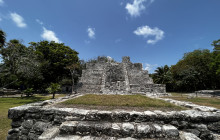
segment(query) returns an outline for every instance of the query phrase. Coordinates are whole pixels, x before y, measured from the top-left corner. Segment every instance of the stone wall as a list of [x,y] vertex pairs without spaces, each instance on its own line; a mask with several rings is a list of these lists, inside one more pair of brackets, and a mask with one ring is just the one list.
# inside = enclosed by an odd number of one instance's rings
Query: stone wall
[[150,78],[147,70],[143,70],[142,65],[141,63],[131,63],[129,57],[123,57],[122,62],[123,63],[111,62],[107,62],[100,60],[99,59],[96,63],[92,62],[86,64],[86,70],[83,70],[81,80],[79,81],[78,88],[78,92],[81,93],[93,93],[114,94],[128,94],[141,93],[145,94],[149,93],[153,93],[157,94],[162,93],[166,93],[166,89],[165,85],[154,84],[152,79]]
[[8,111],[8,116],[12,121],[11,125],[12,129],[8,133],[7,140],[37,140],[59,139],[67,137],[75,138],[86,137],[94,138],[97,137],[101,140],[110,138],[115,139],[129,138],[130,139],[156,138],[165,139],[178,139],[185,140],[187,136],[193,140],[197,140],[201,139],[206,140],[216,140],[220,138],[220,111],[216,109],[210,112],[199,111],[195,110],[173,111],[168,112],[158,111],[145,111],[141,112],[133,111],[124,111],[120,110],[114,111],[90,110],[73,108],[58,108],[51,106],[51,100],[12,108]]

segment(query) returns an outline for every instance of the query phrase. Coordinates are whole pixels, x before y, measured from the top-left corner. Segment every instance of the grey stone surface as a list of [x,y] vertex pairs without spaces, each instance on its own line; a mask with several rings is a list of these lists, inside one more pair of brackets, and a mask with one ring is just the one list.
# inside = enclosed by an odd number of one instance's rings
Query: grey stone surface
[[51,139],[56,137],[59,133],[60,132],[59,127],[54,127],[50,128],[43,132],[41,135],[38,139],[39,140],[51,140]]
[[152,79],[150,78],[147,70],[143,70],[142,65],[141,63],[131,63],[129,57],[123,57],[122,63],[112,62],[105,62],[99,59],[96,63],[92,62],[86,63],[86,69],[82,71],[82,76],[80,79],[77,90],[81,93],[92,93],[113,94],[126,94],[139,93],[148,94],[153,93],[158,94],[160,93],[165,94],[166,92],[165,85],[155,84],[154,84]]
[[171,125],[164,125],[162,126],[162,130],[166,135],[166,137],[178,137],[179,136],[179,132],[177,128]]
[[195,135],[194,134],[181,131],[180,132],[180,139],[183,140],[202,140],[199,138]]
[[[179,131],[183,131],[194,134],[201,139],[208,140],[215,140],[219,138],[220,131],[220,111],[216,109],[206,109],[202,111],[197,109],[178,111],[170,111],[166,112],[157,110],[153,111],[135,111],[115,110],[111,111],[91,110],[72,108],[57,108],[52,105],[67,99],[68,98],[74,98],[72,96],[53,101],[48,101],[42,107],[42,103],[38,103],[26,105],[9,109],[9,116],[12,120],[12,129],[9,130],[7,139],[35,140],[44,136],[50,128],[59,127],[59,135],[55,138],[68,139],[65,135],[75,135],[72,137],[78,137],[81,139],[89,138],[86,136],[90,135],[92,139],[98,139],[96,140],[107,139],[131,138],[140,139],[156,138],[163,139],[179,139]],[[199,105],[187,104],[185,105],[194,108]]]

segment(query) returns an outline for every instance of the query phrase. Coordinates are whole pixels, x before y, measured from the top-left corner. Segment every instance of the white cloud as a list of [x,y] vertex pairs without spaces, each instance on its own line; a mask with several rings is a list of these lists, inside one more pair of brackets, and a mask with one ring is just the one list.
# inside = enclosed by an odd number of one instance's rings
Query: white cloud
[[43,22],[38,19],[35,19],[37,20],[35,21],[41,25],[43,25]]
[[0,6],[4,4],[4,1],[2,0],[0,0]]
[[158,41],[163,39],[164,37],[164,33],[165,35],[164,31],[163,31],[156,27],[154,28],[150,28],[150,27],[146,25],[147,26],[138,27],[134,32],[134,34],[141,36],[145,37],[143,38],[148,38],[150,36],[155,36],[155,39],[148,39],[147,42],[149,44],[154,44],[158,42]]
[[150,65],[152,64],[146,63],[145,64],[144,70],[146,70],[151,73],[153,72],[158,65],[156,64]]
[[154,2],[154,0],[134,0],[132,4],[131,3],[127,3],[125,8],[128,12],[130,15],[130,16],[135,17],[140,16],[141,12],[145,10],[146,8],[144,4],[142,3],[147,2],[148,2],[148,5]]
[[10,16],[13,21],[14,21],[17,26],[21,28],[25,28],[27,25],[24,21],[23,17],[16,13],[10,13]]
[[44,26],[43,29],[43,33],[41,35],[42,38],[49,41],[55,41],[56,43],[60,43],[61,41],[57,38],[55,33],[53,31],[49,30],[47,30]]
[[93,28],[89,27],[87,30],[88,35],[90,39],[95,39],[95,28]]

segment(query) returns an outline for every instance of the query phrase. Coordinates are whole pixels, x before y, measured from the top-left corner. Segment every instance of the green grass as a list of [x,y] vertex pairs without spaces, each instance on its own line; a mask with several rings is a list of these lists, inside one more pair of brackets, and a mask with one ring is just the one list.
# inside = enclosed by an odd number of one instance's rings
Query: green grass
[[170,93],[173,95],[170,97],[166,97],[169,98],[182,101],[186,101],[191,102],[195,104],[207,106],[214,107],[220,109],[220,100],[219,98],[211,97],[200,97],[186,98],[188,97],[187,95],[183,95],[183,96],[179,93]]
[[[46,100],[51,99],[51,96],[43,96],[35,95],[37,96],[27,97],[22,97],[24,98],[18,97],[6,97],[0,98],[0,140],[5,140],[8,133],[7,133],[11,126],[10,127],[11,120],[7,118],[8,113],[8,109],[14,107],[22,105],[39,101],[42,101]],[[55,98],[65,96],[62,94],[60,95],[56,95]]]
[[184,109],[182,108],[174,105],[170,103],[165,102],[165,101],[149,98],[145,96],[141,95],[102,95],[88,94],[83,96],[69,100],[66,101],[59,104],[66,105],[75,105],[100,106],[122,107],[126,106],[127,107],[143,107],[147,109],[152,108],[160,109],[161,108],[169,108],[179,110]]

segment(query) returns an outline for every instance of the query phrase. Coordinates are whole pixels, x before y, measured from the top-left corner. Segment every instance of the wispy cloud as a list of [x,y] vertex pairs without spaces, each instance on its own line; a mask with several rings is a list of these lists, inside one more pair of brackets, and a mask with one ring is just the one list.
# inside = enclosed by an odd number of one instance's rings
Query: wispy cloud
[[95,39],[95,28],[88,27],[87,32],[90,39]]
[[118,38],[120,39],[116,39],[115,42],[116,43],[118,43],[122,41],[122,39]]
[[155,64],[152,64],[154,65],[147,63],[145,63],[144,66],[144,70],[146,70],[151,73],[154,72],[155,68],[159,65]]
[[141,12],[145,10],[146,8],[144,4],[142,3],[147,2],[148,5],[154,2],[154,0],[133,0],[133,1],[132,5],[131,3],[127,3],[125,7],[126,11],[127,9],[128,15],[129,13],[131,17],[136,17],[140,16]]
[[143,36],[144,38],[148,38],[150,36],[155,36],[155,39],[148,39],[147,42],[149,44],[154,44],[158,42],[158,41],[163,39],[164,37],[164,33],[165,35],[164,31],[163,31],[156,27],[154,28],[150,28],[150,27],[146,25],[146,26],[139,27],[134,31],[134,35],[135,34],[139,36]]
[[23,28],[27,27],[27,25],[24,21],[23,17],[20,15],[14,12],[15,13],[10,13],[10,17],[19,28]]
[[43,29],[43,33],[41,35],[42,38],[49,41],[55,41],[55,42],[59,43],[62,41],[60,41],[58,37],[57,39],[55,32],[54,32],[50,30],[47,30],[44,26]]
[[4,3],[4,1],[2,0],[0,0],[0,5],[1,7]]
[[41,25],[43,25],[43,22],[38,19],[35,19],[37,20],[35,21]]

